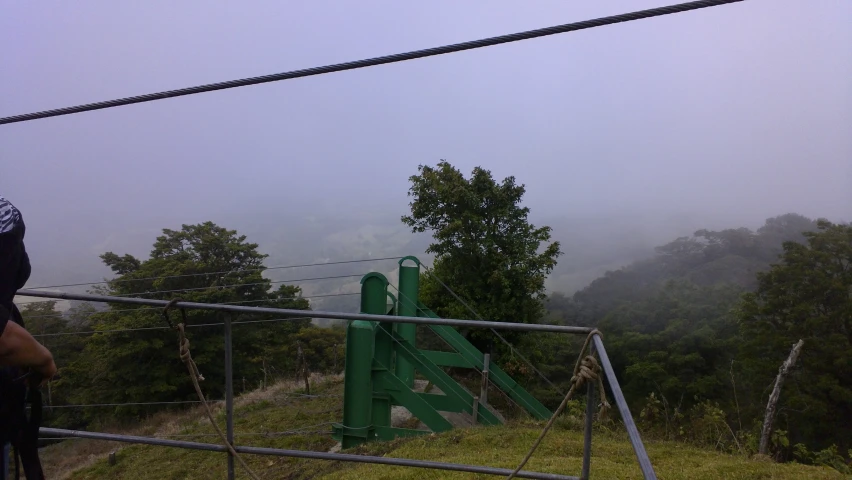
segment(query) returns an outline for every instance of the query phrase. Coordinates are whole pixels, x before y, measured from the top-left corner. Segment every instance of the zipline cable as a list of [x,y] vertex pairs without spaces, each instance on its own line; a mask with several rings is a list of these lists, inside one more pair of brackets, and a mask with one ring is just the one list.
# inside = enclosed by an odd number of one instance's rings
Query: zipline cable
[[337,72],[405,61],[525,40],[596,27],[671,14],[743,1],[744,0],[701,0],[594,19],[460,43],[396,54],[275,74],[216,83],[87,104],[7,117],[0,118],[0,125],[15,123],[115,107],[220,90]]

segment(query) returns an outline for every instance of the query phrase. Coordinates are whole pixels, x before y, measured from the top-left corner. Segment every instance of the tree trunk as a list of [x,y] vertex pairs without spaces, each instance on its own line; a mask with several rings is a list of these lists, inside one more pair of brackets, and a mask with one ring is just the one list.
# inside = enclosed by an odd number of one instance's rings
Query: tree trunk
[[803,344],[803,340],[800,339],[793,347],[787,360],[781,365],[773,390],[770,394],[766,410],[759,446],[759,454],[766,455],[769,447],[769,442],[777,404],[783,383],[789,372],[795,364]]

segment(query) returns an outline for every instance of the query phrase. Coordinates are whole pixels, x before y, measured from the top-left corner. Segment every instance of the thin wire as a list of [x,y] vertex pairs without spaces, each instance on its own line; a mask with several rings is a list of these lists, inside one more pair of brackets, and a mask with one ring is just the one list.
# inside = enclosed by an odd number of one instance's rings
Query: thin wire
[[[297,300],[301,298],[313,299],[320,298],[346,296],[360,295],[360,292],[354,292],[350,293],[345,293],[310,295],[295,297],[289,297],[274,299],[266,299],[224,302],[220,303],[223,305],[230,305],[256,303],[287,300]],[[140,307],[138,308],[108,310],[98,311],[81,316],[80,318],[89,318],[100,314],[125,312],[147,310],[162,310],[162,307]],[[49,318],[64,317],[65,313],[53,313],[55,314],[35,315],[29,315],[24,317],[25,320],[37,318]],[[56,300],[47,300],[45,301],[37,301],[33,302],[15,303],[18,305],[22,305],[40,303],[45,303]]]
[[0,118],[0,125],[84,112],[213,91],[337,72],[405,61],[525,40],[596,27],[710,7],[742,1],[743,0],[701,0],[691,2],[605,17],[511,34],[420,50],[288,72],[216,83],[192,87],[75,106]]
[[[149,295],[155,295],[165,293],[172,293],[207,290],[218,289],[222,289],[234,287],[240,287],[281,284],[284,283],[299,283],[303,282],[361,277],[365,274],[351,274],[349,275],[341,275],[321,277],[295,279],[275,281],[270,281],[253,283],[237,284],[214,285],[203,287],[186,288],[182,289],[162,290],[139,292],[133,292],[125,294],[113,295],[115,297],[125,297]],[[34,301],[32,302],[18,302],[17,305],[24,305],[34,303],[44,303],[47,301]],[[58,292],[61,293],[68,293],[66,292]],[[274,299],[270,299],[272,302]]]
[[241,272],[264,271],[282,269],[300,268],[359,263],[378,261],[397,260],[399,257],[380,257],[382,258],[340,261],[321,263],[294,265],[283,265],[270,267],[266,267],[235,269],[224,271],[188,274],[147,277],[132,279],[125,279],[91,282],[57,285],[34,287],[26,287],[31,290],[69,287],[119,283],[139,281],[143,281],[200,276],[237,273]]
[[[161,326],[159,327],[141,327],[121,329],[98,330],[74,332],[64,332],[45,334],[33,334],[32,337],[66,336],[64,335],[83,335],[105,333],[114,333],[159,330],[173,330],[167,326]],[[287,321],[298,320],[310,320],[314,317],[304,316],[306,317],[292,317],[272,319],[258,320],[238,321],[232,322],[232,325],[238,325],[262,323]],[[208,327],[215,326],[223,326],[224,322],[217,323],[195,324],[186,325],[186,328]]]
[[[526,408],[522,406],[505,392],[498,386],[492,382],[489,375],[486,379],[486,388],[490,385],[494,385],[497,391],[503,395],[510,403],[514,405],[523,412],[528,413]],[[400,291],[398,287],[389,282],[389,286],[393,287],[398,294],[398,297],[405,300],[419,312],[425,314],[426,312],[404,293]],[[433,334],[446,344],[453,352],[457,350],[445,339],[436,333]],[[470,368],[477,372],[481,377],[484,376],[483,371],[472,364]],[[392,337],[393,340],[400,344],[397,339]]]
[[[101,407],[135,406],[159,405],[176,404],[193,404],[202,403],[198,400],[192,400],[188,401],[172,401],[150,402],[136,402],[114,403],[88,404],[51,405],[44,404],[43,407],[48,408],[78,408]],[[224,400],[209,400],[208,402],[216,403],[220,402],[224,402]]]
[[[313,431],[296,430],[292,431],[272,432],[235,432],[233,437],[246,436],[264,436],[269,437],[291,435],[332,435],[335,433],[331,431]],[[201,437],[218,436],[218,434],[200,433],[198,434],[183,434],[161,435],[155,435],[151,438],[184,438]]]
[[[498,332],[493,328],[489,328],[501,341],[509,347],[513,354],[517,355],[520,358],[548,384],[557,392],[564,396],[565,394],[560,388],[551,381],[523,355],[507,340]],[[457,300],[461,303],[476,317],[481,321],[485,320],[466,302],[459,296],[444,282],[432,272],[432,269],[424,264],[422,264],[427,274],[429,275],[437,281]]]
[[[202,403],[198,400],[190,400],[186,401],[166,401],[144,402],[105,403],[91,404],[75,404],[53,405],[44,404],[43,407],[50,408],[78,408],[103,407],[134,406],[161,405],[170,404],[191,404]],[[339,398],[343,395],[335,394],[304,394],[287,392],[284,395],[288,397],[311,398]],[[226,401],[223,399],[221,400],[208,400],[209,403],[217,403]],[[310,428],[318,425],[303,428]]]
[[117,297],[125,297],[137,295],[153,295],[165,293],[171,293],[193,291],[216,289],[221,289],[235,287],[257,286],[269,284],[294,283],[313,281],[361,277],[365,274],[360,274],[341,275],[321,277],[307,278],[286,280],[240,284],[213,285],[205,287],[199,287],[179,289],[156,291],[136,292],[125,294],[113,295]]

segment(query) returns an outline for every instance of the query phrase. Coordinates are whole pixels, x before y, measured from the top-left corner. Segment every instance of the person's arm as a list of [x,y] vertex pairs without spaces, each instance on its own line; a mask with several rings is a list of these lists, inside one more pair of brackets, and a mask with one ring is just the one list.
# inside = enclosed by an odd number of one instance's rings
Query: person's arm
[[41,375],[45,382],[56,374],[57,369],[50,351],[30,335],[28,331],[15,322],[9,321],[0,335],[0,366],[14,366],[31,368]]

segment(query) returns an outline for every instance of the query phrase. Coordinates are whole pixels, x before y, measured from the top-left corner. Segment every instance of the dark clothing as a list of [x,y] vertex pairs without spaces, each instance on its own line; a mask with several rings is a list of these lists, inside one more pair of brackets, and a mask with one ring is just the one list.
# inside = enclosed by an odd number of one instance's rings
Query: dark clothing
[[15,310],[13,300],[18,290],[24,286],[29,278],[31,271],[31,265],[23,242],[26,228],[22,217],[18,211],[13,222],[3,225],[7,229],[0,234],[0,336],[4,330],[11,313]]
[[[7,446],[11,443],[15,448],[16,479],[19,472],[18,465],[20,461],[27,480],[44,480],[44,476],[38,455],[38,433],[41,422],[41,394],[37,387],[29,387],[22,376],[24,370],[14,366],[0,367],[0,479],[7,477],[9,461]],[[25,227],[23,218],[19,211],[4,198],[0,196],[0,335],[1,337],[10,319],[23,327],[23,319],[13,301],[17,291],[25,285],[31,273],[31,268],[28,256],[24,246]],[[28,403],[30,407],[30,414],[28,419],[26,409]]]

